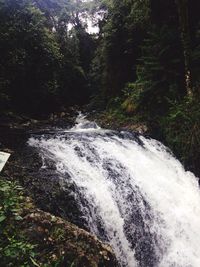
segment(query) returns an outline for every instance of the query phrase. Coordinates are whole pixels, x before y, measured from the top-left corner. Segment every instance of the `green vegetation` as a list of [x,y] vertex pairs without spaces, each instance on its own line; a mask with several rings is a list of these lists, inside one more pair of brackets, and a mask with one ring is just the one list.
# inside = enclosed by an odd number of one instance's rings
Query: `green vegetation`
[[[18,117],[45,118],[53,112],[59,112],[70,106],[77,105],[87,105],[88,109],[99,111],[99,120],[107,127],[115,128],[120,127],[145,132],[149,129],[149,134],[159,139],[169,146],[188,168],[200,176],[200,41],[200,31],[199,0],[96,0],[90,1],[72,0],[0,0],[0,117],[4,119],[9,114]],[[23,222],[22,214],[26,205],[21,188],[15,183],[0,179],[0,262],[2,266],[38,266],[38,257],[41,247],[31,239],[27,239],[25,233],[21,229]],[[42,266],[54,266],[64,260],[59,246],[65,239],[63,229],[54,227],[50,234],[50,239],[59,241],[56,250],[56,260],[54,261],[54,252],[46,253],[49,249],[43,250],[43,257]],[[88,20],[99,27],[99,32],[95,34],[88,33]],[[73,259],[69,258],[65,262],[73,267]]]
[[187,97],[181,101],[183,102],[176,103],[172,103],[170,110],[167,115],[162,119],[161,123],[161,127],[164,131],[164,135],[168,144],[170,144],[172,149],[179,157],[185,165],[185,166],[189,166],[191,170],[195,172],[199,170],[200,150],[199,152],[200,144],[200,104],[198,99],[192,99],[189,97]]
[[[45,244],[41,244],[44,240],[39,241],[38,237],[36,240],[32,240],[26,232],[27,231],[28,223],[25,218],[25,217],[29,212],[34,210],[34,207],[30,199],[24,196],[23,188],[19,186],[17,182],[10,181],[0,178],[0,261],[2,267],[12,266],[27,267],[35,267],[33,266],[42,267],[54,267],[59,266],[63,261],[63,255],[59,257],[55,255],[55,259],[53,258],[49,258],[52,248],[45,248]],[[53,236],[54,240],[61,238],[61,235],[64,235],[64,232],[59,232],[59,228],[55,227],[55,231],[59,233],[59,235]],[[47,255],[43,255],[42,251],[40,248],[41,245],[44,247]],[[38,227],[37,231],[41,230]],[[66,265],[70,267],[70,264]]]
[[21,232],[20,225],[22,223],[22,219],[21,215],[23,206],[25,202],[24,197],[22,194],[22,188],[16,183],[0,179],[0,258],[1,266],[34,266],[35,250],[35,246],[28,241]]
[[[0,113],[12,112],[33,117],[43,117],[72,105],[83,105],[88,104],[90,109],[104,111],[102,119],[112,125],[112,120],[123,126],[127,123],[146,124],[153,136],[159,138],[172,148],[181,159],[193,170],[200,175],[200,168],[193,162],[198,162],[200,151],[196,133],[189,137],[199,123],[198,105],[200,78],[200,21],[198,12],[199,0],[143,0],[95,0],[86,2],[81,0],[0,0],[0,45],[1,49],[0,66]],[[93,34],[87,32],[88,20],[99,26],[99,33]],[[185,114],[182,118],[174,116],[178,113]],[[190,146],[189,152],[184,146],[185,142]],[[177,133],[176,124],[179,125],[180,134]],[[190,98],[191,108],[188,107],[188,98]]]
[[92,103],[95,108],[106,110],[103,114],[103,121],[110,123],[113,121],[120,126],[132,124],[146,124],[152,136],[165,142],[185,164],[189,168],[200,176],[200,168],[198,163],[200,156],[200,150],[198,137],[200,120],[199,113],[200,108],[199,97],[200,58],[199,31],[200,20],[197,14],[199,4],[197,0],[187,1],[181,1],[170,0],[164,1],[158,0],[136,1],[118,1],[106,0],[107,11],[100,31],[97,48],[91,71],[94,82],[93,86],[96,93]]
[[[145,123],[156,138],[162,138],[188,166],[200,174],[200,168],[196,166],[200,154],[198,144],[196,127],[199,123],[198,105],[200,78],[200,21],[198,13],[199,4],[198,0],[169,0],[165,1],[159,0],[96,0],[87,2],[80,0],[48,0],[0,0],[0,45],[1,49],[0,66],[0,112],[5,113],[9,111],[34,117],[44,117],[53,112],[72,105],[79,105],[88,104],[91,109],[104,111],[104,120],[108,115],[108,121],[117,119],[120,126],[128,122],[137,123]],[[95,34],[88,33],[87,28],[88,19],[99,27],[99,33]],[[183,148],[185,142],[190,149]],[[190,97],[191,109],[187,101]],[[186,114],[181,117],[174,114]],[[179,134],[176,128],[179,124]]]
[[[85,103],[89,96],[89,86],[87,81],[89,62],[93,52],[94,44],[94,38],[87,33],[80,20],[79,13],[85,9],[81,5],[74,15],[74,1],[58,1],[0,0],[0,45],[1,49],[0,66],[0,111],[11,110],[33,116],[43,116],[57,109],[63,105],[68,105]],[[73,25],[73,29],[69,29],[69,22]]]
[[116,262],[113,253],[109,246],[102,243],[95,237],[91,234],[60,218],[40,210],[36,208],[31,199],[24,195],[24,190],[15,182],[6,180],[5,176],[0,178],[0,262],[2,267],[56,267],[60,266],[69,267],[73,266],[80,267],[116,266]]

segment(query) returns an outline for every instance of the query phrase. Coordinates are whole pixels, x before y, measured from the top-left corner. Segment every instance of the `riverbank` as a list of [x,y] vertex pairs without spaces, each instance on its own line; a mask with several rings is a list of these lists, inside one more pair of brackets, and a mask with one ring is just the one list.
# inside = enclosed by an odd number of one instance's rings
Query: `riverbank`
[[[55,140],[64,129],[67,129],[74,125],[77,112],[73,112],[69,117],[63,118],[59,126],[56,124],[60,119],[60,115],[54,120],[44,122],[40,121],[33,123],[28,126],[24,125],[17,127],[17,123],[12,127],[2,126],[0,136],[3,150],[11,153],[12,155],[4,170],[3,175],[12,181],[18,181],[24,188],[25,195],[31,198],[35,208],[29,212],[27,216],[33,218],[36,216],[36,221],[31,222],[31,231],[34,229],[46,229],[41,221],[51,221],[52,216],[57,218],[57,220],[63,220],[63,225],[67,224],[68,230],[76,231],[74,227],[76,227],[77,231],[83,231],[89,235],[87,225],[84,220],[84,214],[82,214],[79,205],[79,200],[74,193],[77,192],[77,186],[67,175],[63,176],[57,173],[55,167],[55,163],[49,157],[46,161],[36,148],[31,147],[27,144],[27,140],[32,136],[40,140],[44,137]],[[105,113],[93,113],[88,115],[88,119],[95,120],[98,124],[104,128],[119,130],[125,130],[149,135],[150,131],[143,123],[138,122],[134,117],[116,114]],[[69,241],[73,243],[72,247],[76,246],[81,255],[87,255],[87,250],[83,250],[76,238],[80,239],[81,235],[72,235],[72,241],[68,240],[68,236],[65,236],[61,243],[55,241],[55,243],[47,242],[47,246],[54,249],[49,251],[50,255],[61,248],[69,246]],[[95,266],[117,266],[112,253],[111,261],[101,264],[102,259],[98,264],[99,257]],[[70,255],[75,258],[79,258],[79,256],[69,249],[69,255],[66,256],[71,260]],[[43,242],[45,243],[48,238],[52,239],[51,235],[43,238],[40,245],[44,246]],[[86,238],[84,241],[84,247],[91,249],[87,242],[91,241]],[[80,264],[84,263],[85,259],[80,256]],[[95,255],[101,252],[97,244],[97,249]],[[136,255],[140,260],[140,250],[138,250]],[[35,240],[31,235],[31,241],[35,242]],[[58,259],[61,255],[58,253],[56,257]],[[68,159],[65,156],[65,160],[70,160],[70,155]],[[58,266],[64,266],[60,262]],[[43,234],[46,230],[41,230]],[[91,260],[93,256],[88,256]],[[71,222],[73,227],[71,228]],[[86,261],[88,265],[88,260]]]
[[32,199],[26,195],[22,187],[19,186],[18,182],[10,181],[5,176],[1,175],[0,180],[0,229],[1,233],[0,240],[0,256],[1,266],[44,266],[54,266],[101,267],[101,266],[110,267],[116,266],[116,262],[115,257],[110,246],[104,244],[93,235],[63,219],[38,209],[34,204]]
[[[76,116],[76,112],[71,111],[71,113],[60,116],[55,114],[48,120],[33,121],[29,118],[17,117],[13,117],[4,121],[1,125],[0,136],[1,150],[11,153],[11,156],[2,173],[1,180],[5,181],[9,180],[9,183],[16,183],[23,187],[19,192],[19,199],[21,199],[22,190],[25,196],[21,202],[22,210],[20,207],[20,229],[16,228],[22,238],[24,246],[28,246],[29,250],[24,252],[27,255],[22,255],[21,245],[16,248],[18,255],[15,259],[16,263],[19,259],[25,257],[28,262],[26,266],[71,266],[90,267],[88,266],[110,267],[117,266],[116,260],[111,248],[107,245],[105,245],[94,236],[89,233],[86,228],[83,231],[84,225],[80,219],[80,212],[78,209],[77,204],[71,193],[74,191],[74,184],[65,182],[53,175],[53,166],[46,170],[42,168],[43,162],[37,153],[27,145],[27,141],[31,134],[36,133],[41,134],[47,132],[52,133],[60,128],[70,128],[74,123]],[[8,218],[7,223],[7,229],[12,232],[16,225],[13,219]],[[9,257],[5,256],[1,260],[9,260]],[[7,248],[2,244],[1,249],[5,250]],[[0,225],[1,231],[3,226],[0,221]],[[10,243],[9,247],[14,244]],[[30,256],[35,254],[36,257]]]
[[[105,128],[119,130],[124,130],[138,133],[149,136],[161,142],[170,149],[173,153],[181,162],[184,166],[186,170],[193,172],[197,177],[200,177],[200,167],[199,163],[200,155],[200,144],[199,137],[200,130],[199,126],[200,124],[198,108],[198,104],[189,101],[185,107],[185,104],[170,111],[171,113],[165,116],[161,117],[157,116],[156,118],[146,118],[137,112],[132,114],[127,113],[120,108],[112,108],[99,112],[94,112],[88,115],[88,119],[95,120],[101,127]],[[193,111],[194,109],[196,113]]]
[[92,112],[87,115],[88,120],[93,120],[99,125],[103,128],[107,129],[118,130],[125,130],[134,132],[142,134],[150,134],[150,132],[146,124],[137,118],[133,116],[128,116],[125,114],[121,113],[116,110],[117,111],[108,111],[104,110],[106,111],[96,112]]

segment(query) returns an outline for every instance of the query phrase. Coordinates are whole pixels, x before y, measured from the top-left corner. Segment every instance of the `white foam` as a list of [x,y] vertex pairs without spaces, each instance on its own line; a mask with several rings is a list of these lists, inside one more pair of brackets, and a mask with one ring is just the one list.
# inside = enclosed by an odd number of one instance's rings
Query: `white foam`
[[[125,232],[125,223],[129,218],[135,203],[131,202],[127,196],[131,196],[132,193],[137,194],[136,198],[139,209],[144,221],[144,225],[152,235],[152,238],[157,237],[157,241],[152,239],[157,260],[154,266],[165,267],[200,267],[200,193],[197,179],[191,172],[186,172],[180,163],[170,153],[166,151],[165,147],[157,141],[140,137],[143,146],[132,140],[104,133],[98,134],[100,129],[93,129],[93,131],[86,129],[85,134],[81,131],[80,136],[76,135],[45,139],[30,138],[29,145],[39,148],[42,155],[48,158],[48,154],[55,161],[58,171],[64,173],[69,173],[71,178],[76,184],[90,204],[90,214],[85,214],[91,231],[99,235],[99,231],[97,225],[97,220],[100,218],[106,234],[122,266],[132,267],[140,266],[136,258],[136,253],[130,241],[127,237],[127,229]],[[139,225],[132,223],[128,232],[133,235]],[[148,210],[143,201],[143,197],[148,204],[151,215],[151,220],[145,215]],[[83,121],[78,121],[78,128]],[[72,131],[78,132],[76,127]]]

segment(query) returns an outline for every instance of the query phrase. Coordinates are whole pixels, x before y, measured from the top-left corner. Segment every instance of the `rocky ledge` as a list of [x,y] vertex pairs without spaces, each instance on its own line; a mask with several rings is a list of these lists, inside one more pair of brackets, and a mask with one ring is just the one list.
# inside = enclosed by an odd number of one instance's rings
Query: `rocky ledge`
[[[11,125],[1,125],[0,138],[0,146],[2,150],[12,154],[2,174],[7,179],[14,181],[18,181],[24,188],[27,196],[22,213],[19,215],[23,218],[16,227],[10,222],[10,226],[20,230],[30,243],[35,245],[36,253],[36,259],[31,266],[39,266],[44,267],[48,266],[79,267],[113,267],[118,266],[115,256],[110,246],[101,242],[98,238],[82,228],[75,225],[75,219],[72,224],[68,219],[72,219],[76,210],[72,201],[69,201],[67,192],[71,190],[70,185],[66,193],[66,187],[62,194],[60,187],[59,181],[55,182],[55,177],[52,177],[51,183],[49,179],[50,175],[44,175],[43,179],[37,178],[38,170],[41,166],[41,161],[32,155],[27,147],[26,142],[29,135],[28,130],[32,129],[32,124],[24,125],[20,120],[19,124],[15,119]],[[64,125],[70,125],[70,121],[75,120],[71,115],[69,120],[63,117]],[[38,122],[34,122],[36,129],[43,129],[43,125]],[[44,183],[47,178],[48,183]],[[72,206],[68,204],[72,202]],[[69,214],[73,212],[73,216]]]
[[25,235],[29,240],[37,245],[37,250],[39,254],[39,267],[44,265],[49,267],[52,262],[60,261],[57,266],[96,267],[112,267],[117,266],[116,263],[115,257],[110,246],[102,243],[97,237],[60,218],[38,209],[34,209],[34,210],[26,212],[23,217],[22,227]]

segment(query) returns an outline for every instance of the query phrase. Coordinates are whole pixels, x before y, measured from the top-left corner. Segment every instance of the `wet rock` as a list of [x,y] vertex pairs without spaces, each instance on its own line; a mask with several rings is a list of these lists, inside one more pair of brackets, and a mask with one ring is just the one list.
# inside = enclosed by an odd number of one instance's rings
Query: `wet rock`
[[[25,145],[30,134],[23,129],[12,129],[4,127],[0,134],[0,140],[2,144],[2,148],[12,150],[12,154],[9,161],[4,170],[3,174],[11,180],[18,180],[24,187],[27,195],[31,196],[34,202],[39,209],[33,207],[31,198],[27,197],[26,205],[24,208],[24,220],[20,222],[23,233],[28,237],[30,241],[35,243],[38,254],[38,262],[40,266],[49,266],[52,261],[59,262],[57,266],[66,266],[89,267],[113,267],[117,266],[116,260],[111,248],[97,239],[97,237],[80,228],[85,224],[79,219],[76,219],[81,217],[79,212],[77,200],[73,195],[74,188],[74,184],[67,184],[53,175],[54,171],[50,168],[47,172],[45,168],[40,171],[43,163],[37,152]],[[69,220],[75,224],[66,221]]]
[[37,245],[37,249],[39,253],[40,257],[39,258],[40,264],[47,264],[51,260],[56,260],[61,258],[63,260],[56,266],[69,266],[72,264],[77,267],[113,267],[117,266],[116,260],[112,250],[110,246],[101,242],[97,237],[78,227],[58,217],[53,216],[49,213],[44,212],[38,209],[35,209],[25,215],[23,221],[22,226],[24,234],[33,242]]

